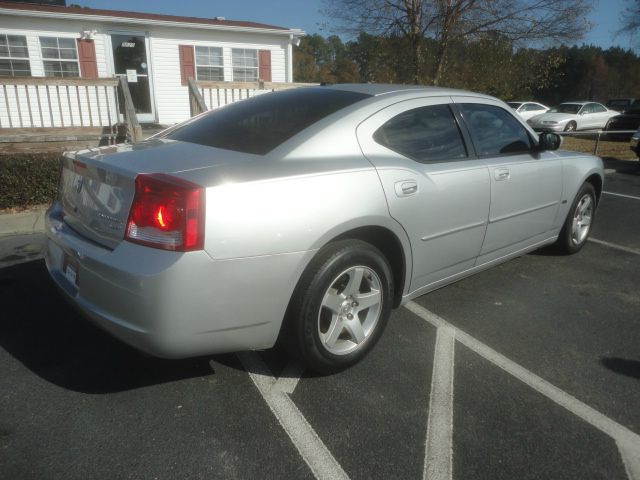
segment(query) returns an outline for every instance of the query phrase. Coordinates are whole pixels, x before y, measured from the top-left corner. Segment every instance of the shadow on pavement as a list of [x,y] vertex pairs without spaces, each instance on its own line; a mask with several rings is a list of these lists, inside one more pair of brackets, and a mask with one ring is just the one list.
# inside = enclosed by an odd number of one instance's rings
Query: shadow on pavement
[[620,160],[613,157],[602,157],[605,168],[610,169],[615,169],[617,173],[627,174],[631,175],[640,176],[640,161],[626,160]]
[[619,374],[627,376],[638,379],[640,379],[640,361],[633,360],[620,358],[616,357],[606,357],[601,359],[601,363],[607,368]]
[[[189,378],[214,374],[209,356],[182,360],[164,360],[148,356],[133,349],[106,334],[86,320],[65,301],[50,279],[43,260],[39,260],[0,269],[0,303],[2,310],[0,317],[0,347],[41,378],[66,389],[91,394],[99,394],[117,392]],[[215,360],[227,364],[239,364],[234,356],[217,356]]]

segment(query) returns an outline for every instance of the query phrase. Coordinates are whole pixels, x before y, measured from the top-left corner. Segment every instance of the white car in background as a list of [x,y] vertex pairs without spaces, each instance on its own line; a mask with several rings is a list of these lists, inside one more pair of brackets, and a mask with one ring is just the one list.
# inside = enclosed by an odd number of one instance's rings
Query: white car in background
[[513,101],[507,103],[511,108],[515,110],[518,115],[525,120],[527,120],[531,117],[547,112],[550,108],[542,104],[536,102],[524,101]]
[[589,129],[603,129],[611,117],[620,113],[609,109],[600,103],[583,101],[584,102],[566,102],[552,108],[547,112],[530,118],[527,122],[535,131],[567,132]]

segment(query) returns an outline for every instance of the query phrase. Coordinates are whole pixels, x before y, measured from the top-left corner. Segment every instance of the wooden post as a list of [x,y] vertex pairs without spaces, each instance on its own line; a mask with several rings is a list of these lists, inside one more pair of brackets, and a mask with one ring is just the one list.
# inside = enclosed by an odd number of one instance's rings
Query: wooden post
[[127,78],[123,76],[119,78],[119,85],[123,95],[124,102],[125,120],[133,144],[142,139],[142,131],[139,123],[136,114],[128,84]]
[[197,87],[196,82],[192,79],[188,79],[188,87],[190,108],[190,112],[192,117],[199,114],[207,111],[208,109],[203,97]]

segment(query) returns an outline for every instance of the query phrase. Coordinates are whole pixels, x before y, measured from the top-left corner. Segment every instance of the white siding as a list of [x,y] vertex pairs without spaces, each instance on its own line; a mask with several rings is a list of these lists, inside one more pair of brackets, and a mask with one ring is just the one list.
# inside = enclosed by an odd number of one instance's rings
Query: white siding
[[[243,32],[229,32],[186,28],[152,27],[145,25],[150,55],[148,59],[152,98],[157,120],[160,124],[173,124],[187,119],[190,115],[187,87],[181,85],[178,45],[215,46],[223,48],[225,81],[232,81],[232,67],[231,52],[233,48],[242,48],[271,51],[272,82],[286,82],[289,77],[287,55],[289,39],[284,35]],[[104,97],[103,86],[96,92],[89,87],[89,103],[85,87],[59,87],[37,87],[22,87],[7,86],[0,89],[0,128],[26,126],[61,126],[100,125],[110,121],[104,104],[97,102]],[[143,29],[132,21],[131,25],[100,22],[38,18],[24,18],[0,14],[0,33],[23,35],[27,36],[32,76],[45,76],[38,37],[49,36],[79,38],[82,31],[95,30],[94,40],[98,73],[100,77],[114,76],[109,31],[140,33]],[[223,93],[228,97],[221,103],[207,97],[207,104],[214,108],[229,101],[247,97],[247,92],[229,90]],[[115,116],[115,100],[110,93],[109,106],[112,122]],[[38,108],[38,94],[41,102]]]
[[[190,115],[188,93],[187,87],[181,85],[179,50],[179,45],[223,47],[223,56],[225,81],[232,81],[232,65],[231,52],[233,48],[242,48],[271,51],[272,65],[272,82],[286,82],[286,63],[285,56],[288,39],[272,35],[263,35],[162,28],[150,30],[151,54],[151,63],[158,119],[160,124],[173,124],[187,119]],[[226,92],[235,99],[248,97],[246,92]],[[216,102],[210,103],[208,96],[205,100],[210,107],[218,106]]]

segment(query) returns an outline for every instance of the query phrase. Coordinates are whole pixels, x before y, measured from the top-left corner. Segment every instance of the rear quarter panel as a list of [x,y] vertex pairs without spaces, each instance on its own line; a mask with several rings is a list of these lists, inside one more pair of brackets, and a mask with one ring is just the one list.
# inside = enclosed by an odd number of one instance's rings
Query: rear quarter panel
[[600,178],[601,182],[604,183],[604,166],[601,158],[591,155],[560,150],[555,153],[562,163],[563,171],[563,188],[561,204],[557,214],[556,225],[560,230],[568,213],[572,203],[579,190],[589,177],[596,175]]

